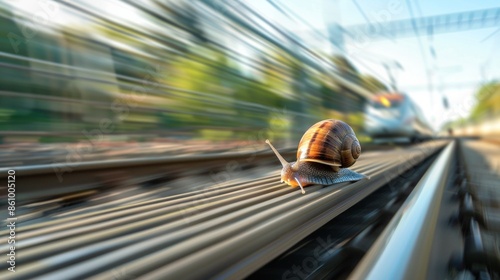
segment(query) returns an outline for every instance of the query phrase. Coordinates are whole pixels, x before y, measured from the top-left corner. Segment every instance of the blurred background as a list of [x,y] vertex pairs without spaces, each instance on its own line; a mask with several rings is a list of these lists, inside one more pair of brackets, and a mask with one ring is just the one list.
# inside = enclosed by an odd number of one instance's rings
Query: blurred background
[[500,135],[500,58],[498,54],[500,10],[495,1],[443,1],[437,3],[414,1],[261,0],[249,1],[199,0],[195,1],[163,0],[117,1],[53,0],[0,1],[0,161],[1,166],[47,163],[66,160],[70,155],[73,161],[164,154],[173,155],[268,149],[263,141],[268,137],[279,147],[295,147],[306,129],[319,120],[333,118],[344,120],[351,125],[362,143],[402,140],[416,142],[436,137],[469,135],[491,137]]

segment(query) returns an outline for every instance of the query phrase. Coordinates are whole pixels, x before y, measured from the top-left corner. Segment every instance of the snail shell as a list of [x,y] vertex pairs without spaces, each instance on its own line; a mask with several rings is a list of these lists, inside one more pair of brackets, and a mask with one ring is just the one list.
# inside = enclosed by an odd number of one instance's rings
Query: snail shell
[[353,165],[361,154],[361,146],[352,128],[344,122],[333,119],[328,119],[319,122],[310,127],[304,134],[299,143],[297,153],[297,161],[315,162],[331,166],[337,171],[341,168],[349,167]]

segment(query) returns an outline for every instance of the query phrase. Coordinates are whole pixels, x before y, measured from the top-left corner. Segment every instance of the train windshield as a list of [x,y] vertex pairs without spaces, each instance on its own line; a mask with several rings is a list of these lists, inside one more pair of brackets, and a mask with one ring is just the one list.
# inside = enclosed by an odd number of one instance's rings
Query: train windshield
[[373,108],[380,109],[387,109],[396,108],[400,107],[404,100],[404,97],[401,95],[385,95],[381,96],[377,96],[371,100],[371,104]]

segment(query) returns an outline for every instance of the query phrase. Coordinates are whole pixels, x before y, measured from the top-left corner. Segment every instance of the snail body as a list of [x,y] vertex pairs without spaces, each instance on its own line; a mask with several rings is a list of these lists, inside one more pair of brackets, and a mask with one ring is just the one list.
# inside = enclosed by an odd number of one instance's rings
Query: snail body
[[354,181],[358,181],[366,176],[352,171],[346,168],[353,165],[361,154],[361,148],[359,142],[350,126],[344,122],[332,119],[326,119],[315,124],[308,129],[300,140],[297,152],[297,161],[289,163],[284,159],[268,140],[266,140],[284,167],[281,172],[281,181],[293,187],[299,186],[304,194],[305,192],[303,187],[314,184],[327,185],[343,182]]

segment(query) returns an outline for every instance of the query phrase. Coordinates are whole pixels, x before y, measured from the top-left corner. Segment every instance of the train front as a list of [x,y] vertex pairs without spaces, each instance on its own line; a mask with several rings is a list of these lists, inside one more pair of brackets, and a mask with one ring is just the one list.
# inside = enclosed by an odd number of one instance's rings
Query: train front
[[366,115],[365,126],[365,131],[371,138],[376,140],[389,139],[393,140],[398,139],[412,140],[415,134],[415,130],[412,124],[411,110],[408,108],[409,106],[408,98],[402,94],[381,94],[373,97],[366,106],[365,111]]

